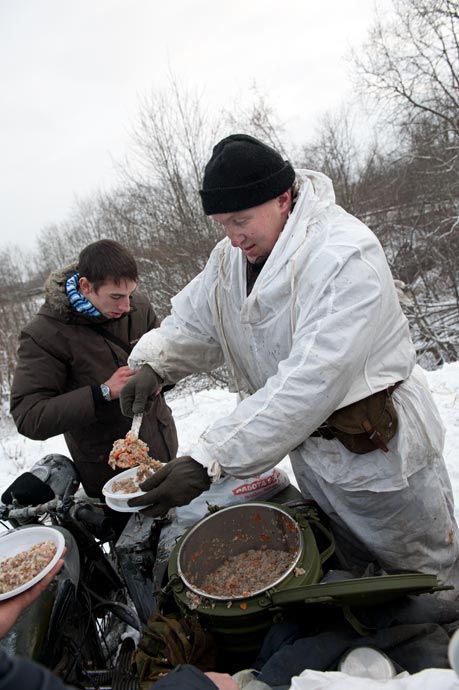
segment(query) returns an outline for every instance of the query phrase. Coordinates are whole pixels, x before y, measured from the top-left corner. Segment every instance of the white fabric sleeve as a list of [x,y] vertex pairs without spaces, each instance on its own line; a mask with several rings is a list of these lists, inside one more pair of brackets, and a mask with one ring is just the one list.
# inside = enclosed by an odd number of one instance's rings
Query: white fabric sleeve
[[213,323],[209,300],[208,284],[213,282],[214,263],[209,260],[209,264],[204,271],[193,279],[172,301],[172,312],[162,323],[160,327],[145,334],[135,346],[128,360],[129,366],[133,369],[138,369],[145,363],[149,364],[163,379],[165,383],[175,383],[188,374],[208,372],[222,365],[224,358]]

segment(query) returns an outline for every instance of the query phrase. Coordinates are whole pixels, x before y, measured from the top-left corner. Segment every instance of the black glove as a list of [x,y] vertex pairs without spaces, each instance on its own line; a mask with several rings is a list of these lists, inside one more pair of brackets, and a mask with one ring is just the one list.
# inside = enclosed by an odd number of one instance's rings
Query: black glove
[[182,456],[172,460],[141,484],[140,488],[148,493],[141,496],[128,500],[128,506],[149,506],[142,512],[151,517],[158,517],[164,515],[171,507],[186,505],[210,487],[211,482],[205,467],[189,456]]
[[139,414],[147,411],[162,385],[163,381],[159,376],[148,364],[144,364],[139,371],[130,378],[120,391],[120,405],[123,415],[131,417],[135,414]]

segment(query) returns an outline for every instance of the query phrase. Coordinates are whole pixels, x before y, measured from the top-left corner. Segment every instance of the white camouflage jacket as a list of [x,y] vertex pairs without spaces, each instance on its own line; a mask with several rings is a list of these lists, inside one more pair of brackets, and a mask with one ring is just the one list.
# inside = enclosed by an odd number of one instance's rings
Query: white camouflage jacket
[[[243,398],[231,414],[221,418],[202,435],[189,454],[209,469],[209,475],[219,476],[220,469],[233,476],[249,476],[269,469],[295,448],[308,463],[309,451],[320,443],[339,443],[307,438],[333,411],[409,377],[415,365],[415,353],[386,258],[378,239],[364,224],[336,205],[331,181],[320,172],[298,171],[302,186],[294,208],[249,297],[246,293],[246,258],[225,238],[215,247],[204,270],[172,300],[172,312],[159,328],[144,335],[132,352],[129,363],[135,369],[147,363],[170,384],[189,374],[208,371],[226,362],[235,388]],[[378,482],[391,489],[404,484],[404,478],[426,462],[425,452],[421,460],[415,449],[410,458],[399,458],[398,467],[387,469],[387,460],[375,465],[374,455],[385,456],[380,450],[362,457],[354,480],[351,472],[346,475],[351,486],[378,489]],[[332,482],[336,458],[329,461],[321,454],[320,462],[311,458],[313,469]],[[412,440],[405,437],[403,445],[407,449]],[[437,446],[444,440],[439,432]]]

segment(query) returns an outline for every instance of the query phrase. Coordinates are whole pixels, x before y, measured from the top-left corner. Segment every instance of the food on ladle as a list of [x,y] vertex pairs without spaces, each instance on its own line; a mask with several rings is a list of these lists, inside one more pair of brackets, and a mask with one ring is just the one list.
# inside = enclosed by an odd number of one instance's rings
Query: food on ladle
[[120,468],[127,469],[139,465],[143,465],[150,467],[154,470],[160,469],[163,465],[160,461],[152,459],[148,454],[149,448],[145,442],[139,439],[134,432],[128,431],[125,438],[116,440],[110,453],[108,463],[112,469]]

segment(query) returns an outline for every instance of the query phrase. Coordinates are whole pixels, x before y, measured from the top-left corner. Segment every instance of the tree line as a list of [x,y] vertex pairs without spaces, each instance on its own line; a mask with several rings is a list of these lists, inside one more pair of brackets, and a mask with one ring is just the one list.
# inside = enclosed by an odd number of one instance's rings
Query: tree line
[[82,246],[107,236],[129,246],[139,263],[142,290],[148,294],[161,317],[168,313],[171,297],[202,269],[212,248],[220,238],[220,230],[202,211],[199,193],[202,171],[216,140],[234,131],[248,132],[279,149],[296,166],[320,170],[332,178],[338,203],[369,225],[381,241],[400,292],[400,301],[408,318],[420,363],[431,369],[459,356],[459,0],[393,0],[393,13],[384,19],[377,17],[363,49],[351,59],[357,100],[323,116],[316,130],[302,146],[288,146],[288,135],[263,96],[255,95],[245,111],[221,113],[212,120],[200,98],[181,89],[172,78],[168,92],[153,93],[140,104],[129,158],[119,165],[119,182],[116,188],[79,202],[64,222],[42,228],[35,251],[25,260],[14,247],[0,251],[0,317],[2,321],[0,340],[0,382],[3,393],[7,393],[15,365],[18,331],[36,310],[44,280],[50,271],[74,261]]

